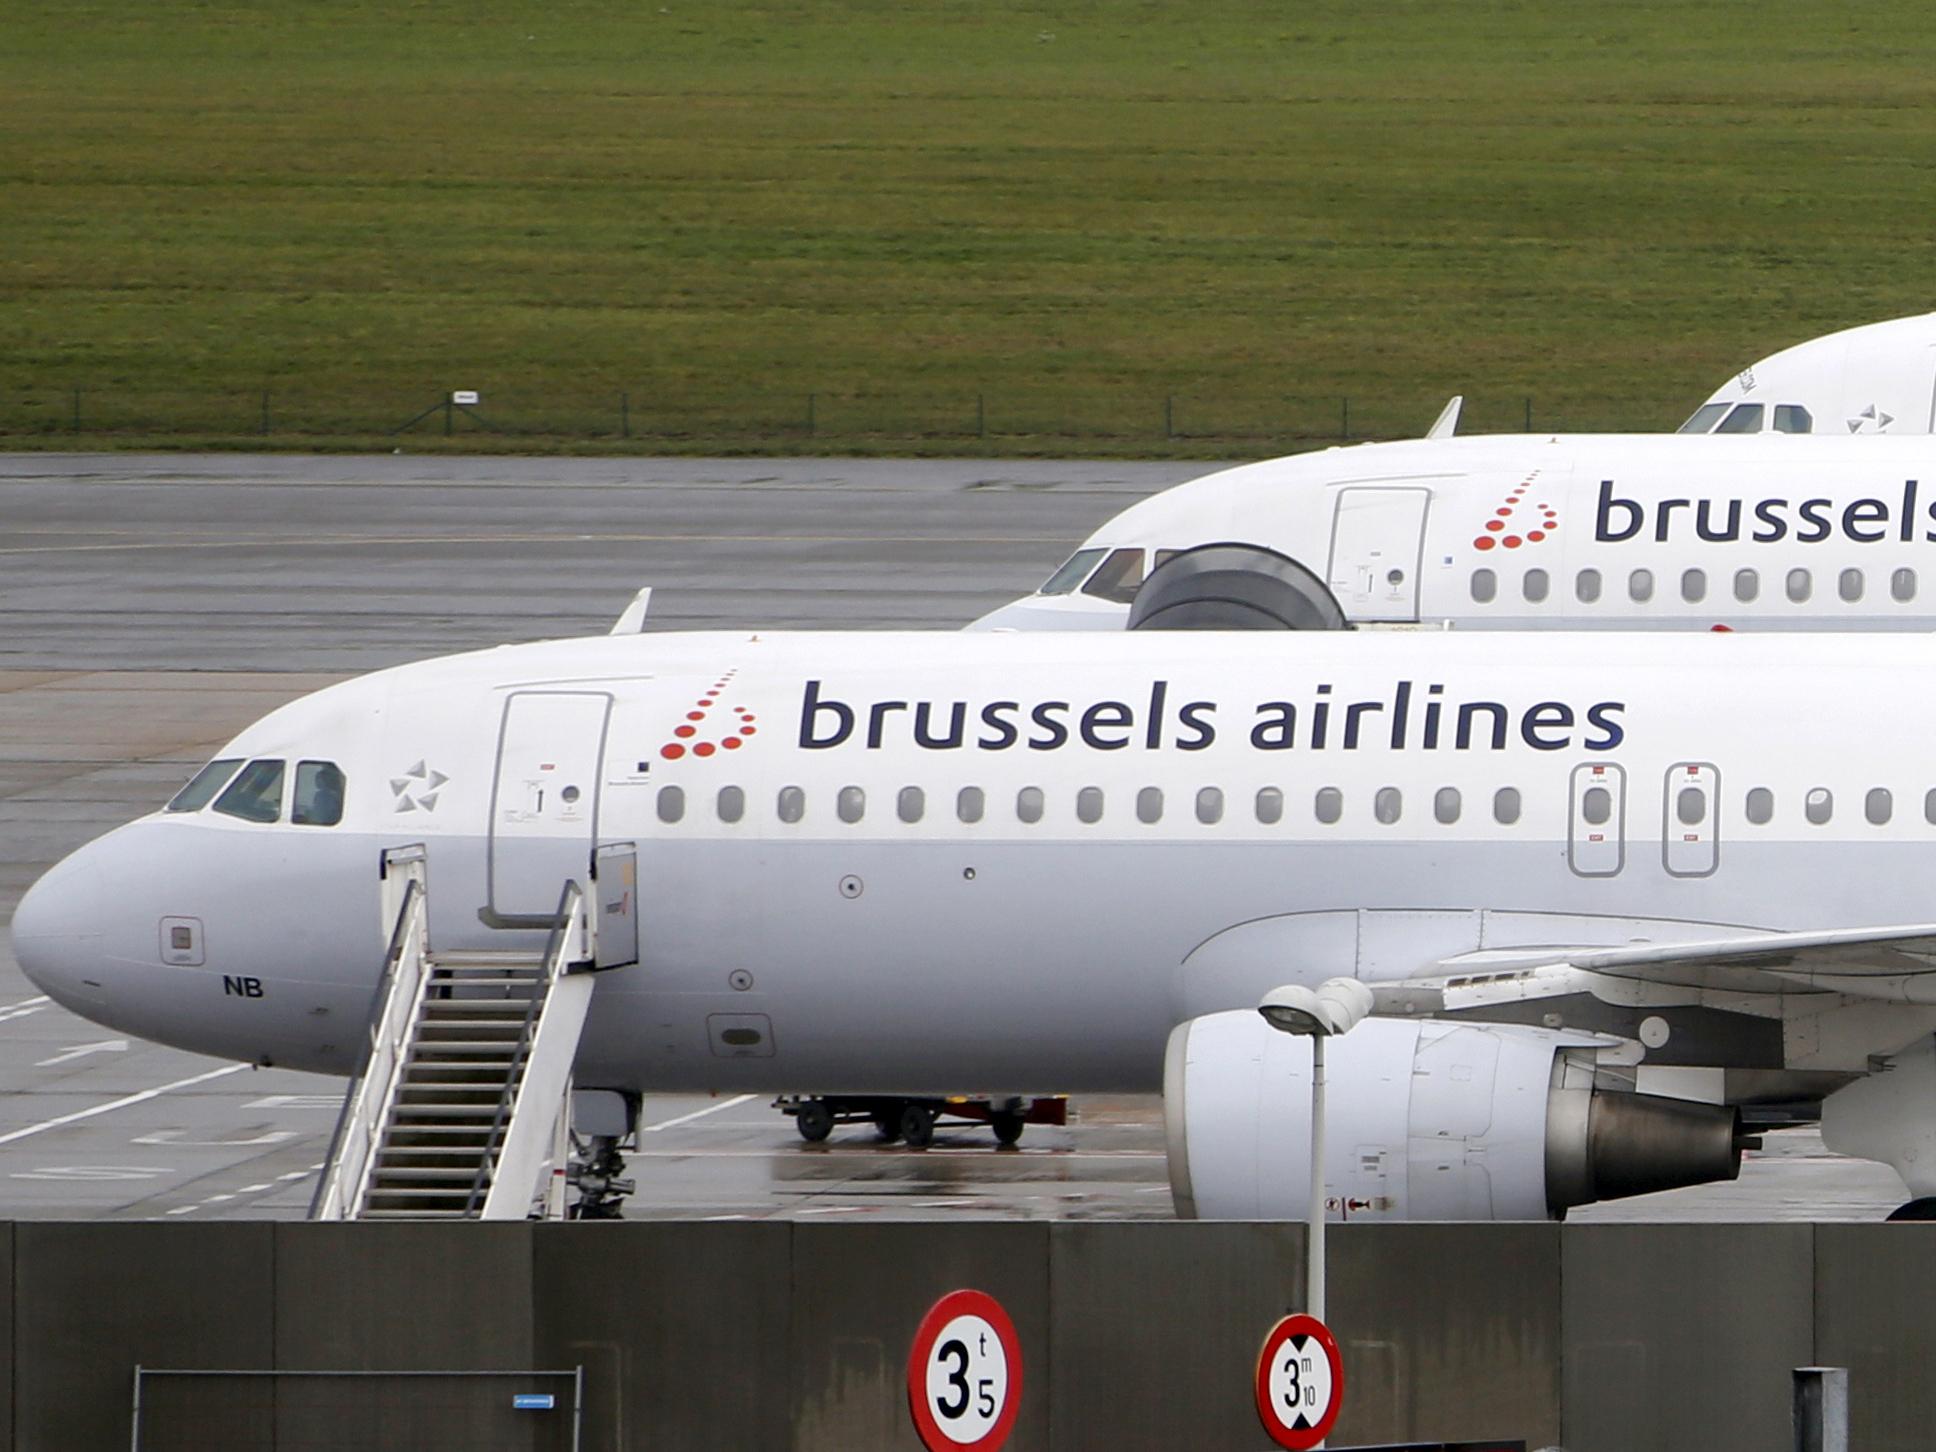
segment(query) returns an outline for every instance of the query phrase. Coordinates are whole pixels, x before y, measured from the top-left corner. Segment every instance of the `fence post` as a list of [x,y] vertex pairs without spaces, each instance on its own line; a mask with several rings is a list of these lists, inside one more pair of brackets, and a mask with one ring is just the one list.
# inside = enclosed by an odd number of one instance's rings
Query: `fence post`
[[817,394],[809,393],[807,401],[807,414],[806,418],[807,432],[810,438],[816,434],[816,410]]
[[1532,400],[1528,395],[1524,401],[1524,432],[1532,433]]
[[270,414],[270,392],[265,389],[261,394],[260,433],[266,436],[271,432]]
[[985,401],[985,395],[978,392],[977,397],[977,435],[985,440],[987,433]]
[[444,435],[449,438],[453,432],[454,410],[454,400],[451,394],[447,392],[443,407],[444,417]]
[[72,390],[72,432],[78,435],[81,431],[81,389],[77,387]]
[[1349,396],[1341,398],[1341,420],[1340,437],[1341,441],[1348,441],[1350,432],[1349,417]]
[[1175,438],[1173,411],[1174,400],[1173,395],[1166,395],[1164,402],[1164,429],[1166,439],[1171,440]]
[[621,430],[622,438],[629,439],[630,435],[629,426],[629,394],[622,391],[620,396],[621,412]]

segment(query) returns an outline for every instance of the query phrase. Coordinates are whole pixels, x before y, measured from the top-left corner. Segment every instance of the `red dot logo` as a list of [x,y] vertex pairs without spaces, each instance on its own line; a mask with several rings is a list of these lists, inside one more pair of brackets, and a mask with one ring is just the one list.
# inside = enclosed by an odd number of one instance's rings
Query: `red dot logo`
[[668,760],[677,760],[685,755],[685,747],[677,743],[668,743],[661,748],[661,756]]
[[1520,547],[1523,542],[1520,536],[1514,535],[1509,535],[1504,538],[1502,542],[1505,547],[1509,549],[1515,549]]
[[724,748],[730,750],[738,749],[742,744],[741,740],[736,737],[728,737],[719,744]]
[[1495,544],[1495,540],[1489,536],[1481,536],[1474,539],[1474,547],[1482,551],[1491,550]]
[[715,750],[713,743],[707,742],[700,742],[693,747],[695,755],[703,758],[711,756]]

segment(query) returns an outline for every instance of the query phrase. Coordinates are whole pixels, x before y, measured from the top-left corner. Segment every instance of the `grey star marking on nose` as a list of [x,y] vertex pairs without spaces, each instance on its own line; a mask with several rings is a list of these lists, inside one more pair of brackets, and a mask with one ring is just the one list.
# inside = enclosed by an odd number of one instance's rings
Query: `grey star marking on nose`
[[418,811],[435,812],[441,788],[450,780],[445,774],[429,769],[426,761],[420,760],[401,776],[390,779],[390,787],[395,797],[394,811],[399,814]]

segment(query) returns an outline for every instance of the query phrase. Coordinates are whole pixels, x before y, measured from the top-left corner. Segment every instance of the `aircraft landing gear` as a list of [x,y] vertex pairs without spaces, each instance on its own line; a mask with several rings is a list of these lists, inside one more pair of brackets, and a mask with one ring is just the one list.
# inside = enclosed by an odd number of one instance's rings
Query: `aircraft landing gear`
[[641,1101],[638,1095],[620,1091],[587,1089],[573,1095],[572,1151],[566,1181],[578,1190],[578,1198],[565,1212],[570,1220],[615,1220],[621,1218],[622,1201],[636,1190],[636,1181],[622,1176],[626,1166],[622,1149],[635,1148]]
[[803,1140],[815,1144],[825,1141],[836,1126],[871,1122],[882,1144],[901,1142],[917,1150],[932,1144],[938,1119],[988,1125],[999,1147],[1014,1148],[1028,1124],[1064,1125],[1067,1121],[1067,1100],[1061,1096],[1004,1098],[961,1096],[915,1098],[847,1095],[801,1096],[781,1096],[772,1106],[792,1117]]

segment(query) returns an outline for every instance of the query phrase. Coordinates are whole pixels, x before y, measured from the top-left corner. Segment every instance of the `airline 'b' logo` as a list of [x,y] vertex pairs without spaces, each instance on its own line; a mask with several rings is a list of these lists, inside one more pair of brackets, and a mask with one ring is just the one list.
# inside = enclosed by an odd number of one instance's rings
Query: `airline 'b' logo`
[[1515,487],[1484,525],[1483,530],[1473,541],[1475,549],[1486,551],[1498,546],[1511,549],[1541,542],[1559,526],[1556,512],[1544,501],[1529,504],[1525,502],[1542,471],[1535,469]]
[[756,716],[743,706],[722,704],[723,693],[737,672],[730,669],[714,682],[685,714],[684,720],[672,729],[671,738],[659,747],[659,755],[666,760],[678,760],[689,754],[698,757],[710,757],[721,751],[735,751],[757,734]]

